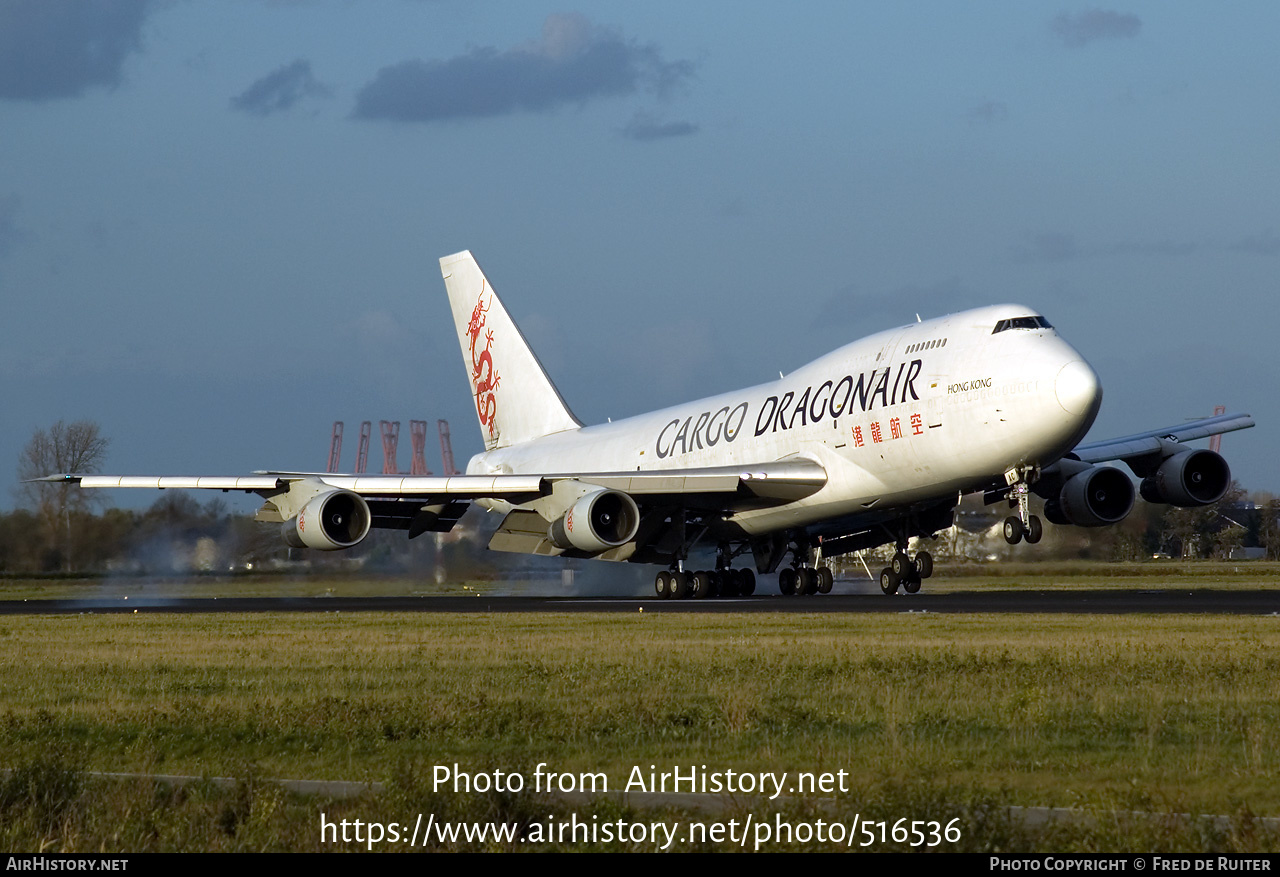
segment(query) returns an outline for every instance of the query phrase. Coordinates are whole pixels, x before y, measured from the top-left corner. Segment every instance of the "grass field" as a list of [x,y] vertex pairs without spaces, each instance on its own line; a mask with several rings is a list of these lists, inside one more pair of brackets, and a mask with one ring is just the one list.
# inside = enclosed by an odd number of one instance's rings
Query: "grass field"
[[[990,815],[1005,804],[1093,809],[1280,816],[1280,617],[683,615],[334,615],[105,616],[11,617],[0,620],[0,748],[5,766],[21,768],[50,788],[73,782],[75,807],[39,809],[36,796],[7,792],[11,849],[50,839],[77,847],[102,846],[109,813],[177,812],[178,829],[131,835],[133,848],[313,848],[316,804],[252,785],[261,777],[391,780],[393,791],[360,812],[408,806],[472,809],[423,791],[432,765],[458,763],[466,770],[531,770],[541,760],[562,771],[604,771],[619,788],[633,767],[706,765],[713,770],[848,771],[851,789],[839,807],[962,809],[974,848],[1116,849],[1157,842],[1167,849],[1269,849],[1276,839],[1267,833],[1207,837],[1203,830],[1099,825],[1018,833]],[[92,791],[84,770],[240,776],[249,793]],[[274,824],[249,831],[252,794],[266,794]],[[468,805],[481,814],[521,805],[486,798]]]

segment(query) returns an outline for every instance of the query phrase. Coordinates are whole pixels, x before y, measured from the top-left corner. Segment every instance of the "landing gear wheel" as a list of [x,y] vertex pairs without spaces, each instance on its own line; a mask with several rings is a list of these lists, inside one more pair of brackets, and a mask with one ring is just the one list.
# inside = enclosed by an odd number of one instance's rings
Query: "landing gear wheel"
[[930,553],[926,551],[921,551],[916,556],[915,561],[920,579],[926,579],[931,577],[933,570],[933,559]]
[[1022,539],[1025,532],[1022,522],[1017,516],[1010,516],[1005,519],[1003,527],[1003,534],[1007,543],[1011,545],[1017,545]]
[[709,583],[709,589],[708,596],[712,598],[717,598],[721,596],[723,592],[724,584],[723,574],[719,571],[711,571],[706,573]]
[[819,593],[824,594],[830,593],[833,587],[834,577],[830,569],[826,567],[820,567],[817,571],[818,581],[817,589]]
[[921,587],[922,577],[919,572],[918,562],[913,565],[913,570],[903,579],[902,584],[903,588],[907,594],[914,594],[918,593]]
[[792,595],[796,593],[798,576],[796,570],[792,568],[785,568],[779,574],[779,584],[780,592],[784,595]]
[[681,572],[671,573],[671,581],[670,594],[672,598],[679,599],[686,599],[689,595],[689,578],[687,573]]
[[890,566],[892,570],[900,580],[906,576],[911,570],[911,563],[906,553],[902,551],[898,551],[893,556]]
[[656,594],[659,599],[667,599],[671,594],[672,583],[670,573],[666,571],[660,571],[655,578],[655,590]]
[[810,568],[802,568],[797,571],[798,576],[797,593],[803,595],[811,595],[816,593],[818,586],[816,569]]
[[720,584],[719,595],[723,598],[732,598],[737,596],[740,589],[741,575],[740,571],[730,569],[726,569],[718,572],[720,579]]
[[879,579],[881,588],[885,595],[891,595],[896,593],[901,580],[891,567],[886,567],[881,571]]
[[1040,520],[1037,516],[1033,515],[1029,517],[1024,536],[1026,542],[1030,544],[1035,544],[1041,541],[1043,533],[1043,526]]
[[748,569],[744,569],[739,572],[740,577],[738,591],[741,596],[750,596],[754,593],[756,585],[756,579],[754,571]]
[[690,597],[697,599],[703,599],[711,596],[711,583],[709,574],[704,571],[699,571],[694,573],[690,577]]

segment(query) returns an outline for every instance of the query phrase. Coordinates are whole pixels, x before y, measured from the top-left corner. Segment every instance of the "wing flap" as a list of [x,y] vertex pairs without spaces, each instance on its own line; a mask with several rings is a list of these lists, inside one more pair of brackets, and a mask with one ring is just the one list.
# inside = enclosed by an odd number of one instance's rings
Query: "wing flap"
[[326,485],[370,496],[447,496],[461,498],[478,498],[482,497],[503,498],[524,494],[538,495],[546,491],[546,481],[542,475],[494,475],[486,476],[468,475],[443,477],[423,476],[347,475],[323,475],[315,477]]
[[638,497],[660,495],[699,494],[736,494],[743,492],[762,499],[791,500],[802,498],[818,491],[828,482],[825,469],[815,461],[798,458],[738,467],[712,467],[700,469],[682,469],[547,476],[549,480],[564,478],[620,490]]

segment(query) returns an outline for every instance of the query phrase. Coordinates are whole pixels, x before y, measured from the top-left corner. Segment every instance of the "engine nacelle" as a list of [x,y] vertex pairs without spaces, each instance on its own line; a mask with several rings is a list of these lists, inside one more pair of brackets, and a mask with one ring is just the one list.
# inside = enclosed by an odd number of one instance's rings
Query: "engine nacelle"
[[1173,455],[1162,462],[1156,471],[1141,482],[1140,489],[1142,497],[1149,502],[1163,503],[1186,507],[1206,505],[1220,500],[1230,486],[1231,476],[1229,466],[1223,457],[1210,450],[1200,449],[1186,451]]
[[1132,482],[1127,474],[1116,468],[1095,466],[1078,473],[1066,481],[1058,497],[1045,503],[1045,517],[1052,523],[1091,527],[1104,526],[1118,522],[1126,517],[1132,509],[1135,499],[1135,491]]
[[334,490],[315,496],[302,509],[297,516],[282,525],[282,536],[289,547],[325,550],[338,550],[352,547],[364,539],[371,526],[371,512],[363,498],[357,494],[347,490]]
[[574,549],[593,554],[600,553],[622,545],[633,539],[638,529],[640,517],[638,506],[629,494],[616,490],[602,489],[583,496],[574,503],[563,516],[551,524],[548,535],[551,541],[562,549]]

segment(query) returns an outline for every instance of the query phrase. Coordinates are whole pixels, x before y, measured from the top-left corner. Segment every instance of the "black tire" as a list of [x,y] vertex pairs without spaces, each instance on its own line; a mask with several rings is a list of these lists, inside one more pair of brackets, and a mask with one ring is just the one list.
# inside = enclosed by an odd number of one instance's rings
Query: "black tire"
[[708,573],[704,571],[697,571],[690,576],[690,596],[695,599],[704,599],[711,596],[711,586],[710,577]]
[[666,571],[660,571],[655,578],[655,591],[658,599],[668,599],[671,594],[671,574]]
[[915,559],[919,574],[921,579],[927,579],[931,577],[933,571],[934,565],[933,559],[930,553],[926,551],[920,551],[917,555]]
[[892,595],[896,592],[900,583],[900,579],[891,567],[886,567],[881,571],[879,580],[882,591],[885,595]]
[[732,598],[737,597],[740,589],[741,571],[730,569],[726,569],[719,572],[720,580],[720,596],[724,598]]
[[817,575],[815,569],[804,567],[806,568],[800,568],[797,572],[798,579],[796,591],[798,595],[811,595],[817,593]]
[[1032,514],[1029,518],[1024,537],[1026,542],[1030,544],[1036,544],[1040,542],[1043,535],[1043,526],[1040,519],[1036,516]]
[[1011,545],[1016,545],[1021,541],[1024,535],[1024,528],[1020,519],[1015,516],[1009,516],[1004,520],[1003,531],[1004,537],[1007,543]]
[[724,587],[723,574],[718,571],[710,571],[705,574],[708,576],[709,587],[708,596],[711,598],[717,598],[722,596]]
[[824,566],[818,569],[818,592],[822,594],[827,594],[831,592],[834,582],[834,578],[833,574],[829,568]]
[[754,571],[749,569],[744,569],[740,571],[739,592],[740,596],[750,596],[754,593],[756,585],[756,577]]
[[792,568],[785,568],[779,574],[779,587],[781,594],[790,596],[796,593],[797,580],[798,578],[796,570]]
[[670,593],[672,598],[677,599],[686,599],[689,595],[689,577],[687,573],[681,572],[675,572],[671,574],[671,588]]
[[910,560],[904,552],[899,551],[894,554],[891,562],[890,567],[900,580],[906,576],[911,570]]
[[914,594],[918,593],[921,587],[921,577],[917,574],[911,574],[902,583],[904,591],[908,594]]

